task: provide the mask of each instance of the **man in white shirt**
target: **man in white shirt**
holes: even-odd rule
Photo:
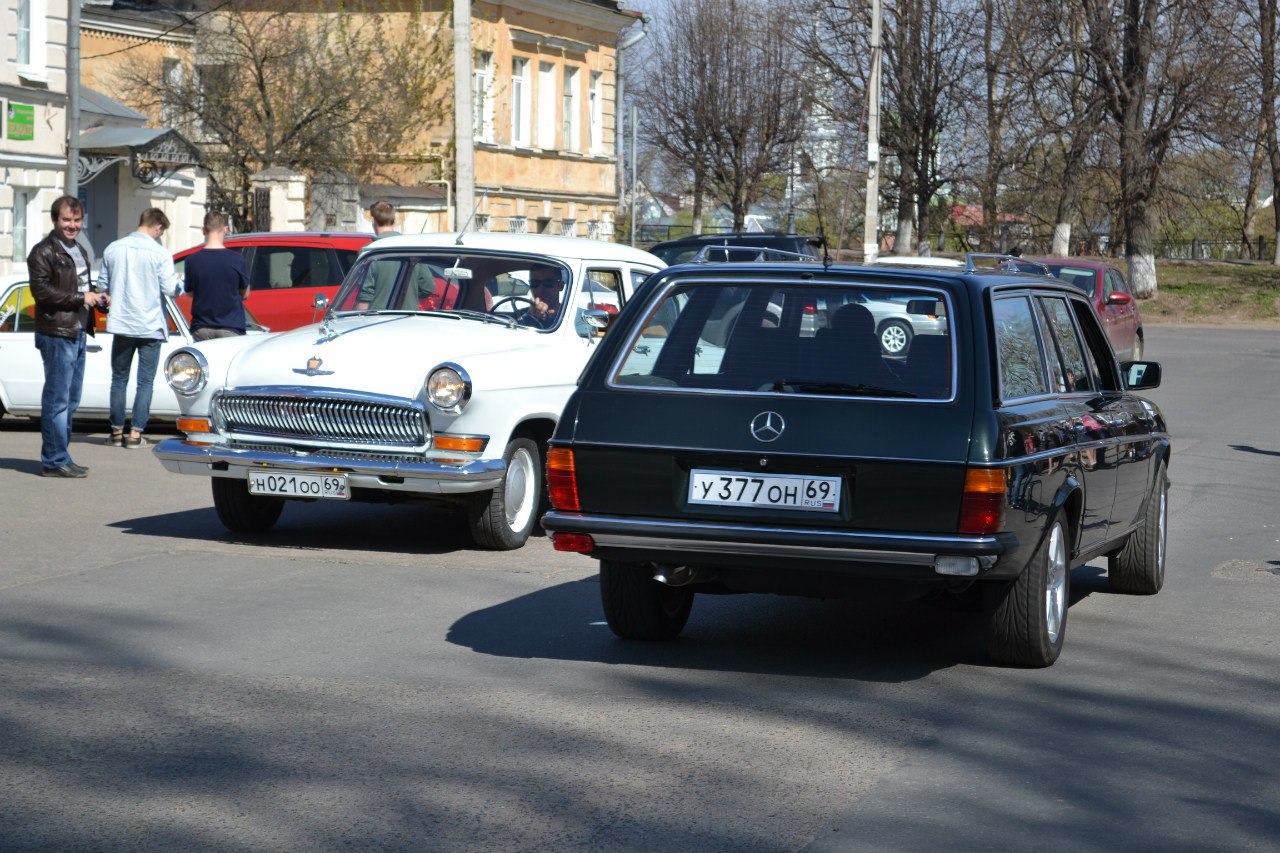
[[[169,336],[163,296],[176,296],[183,291],[171,255],[158,241],[170,224],[167,216],[158,207],[143,211],[137,231],[110,244],[104,253],[97,288],[110,293],[110,309],[106,330],[113,335],[109,418],[111,433],[107,443],[132,448],[144,447],[147,443],[143,435],[148,422],[152,391],[162,343]],[[127,386],[135,353],[138,361],[137,378],[129,434],[124,431]]]

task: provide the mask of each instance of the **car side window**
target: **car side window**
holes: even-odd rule
[[[322,247],[313,248],[276,246],[260,246],[256,248],[250,276],[250,285],[252,290],[333,285],[340,282],[342,275],[331,274],[327,250]]]
[[[1072,300],[1071,305],[1085,345],[1085,354],[1090,364],[1095,381],[1094,389],[1111,391],[1119,390],[1118,370],[1110,344],[1092,306],[1084,302]]]
[[[334,252],[341,272],[339,277],[339,280],[346,275],[354,265],[359,254],[358,250],[335,249]]]
[[[1055,350],[1061,365],[1061,372],[1055,378],[1057,383],[1056,392],[1069,393],[1094,390],[1096,382],[1084,355],[1084,349],[1076,332],[1072,316],[1065,299],[1054,297],[1039,297],[1040,306],[1045,318],[1045,325],[1049,336],[1046,342],[1046,353],[1052,369]]]
[[[1108,270],[1106,275],[1105,296],[1109,296],[1114,292],[1129,293],[1129,289],[1121,274],[1115,270]]]
[[[586,292],[582,301],[582,307],[600,307],[607,311],[617,311],[626,300],[622,288],[622,273],[616,269],[588,269],[587,278],[582,289]]]
[[[34,309],[34,303],[32,299],[29,287],[15,287],[8,292],[0,306],[0,332],[13,332],[33,330],[32,313],[22,311],[24,306]]]
[[[1028,298],[1024,296],[999,298],[993,302],[993,316],[1001,397],[1006,400],[1045,394],[1048,390],[1034,315]]]

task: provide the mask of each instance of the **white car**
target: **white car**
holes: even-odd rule
[[[182,402],[185,437],[163,440],[154,451],[169,471],[211,477],[214,505],[223,524],[233,531],[266,531],[277,521],[285,501],[421,499],[454,503],[465,509],[475,544],[497,550],[520,548],[531,534],[542,501],[544,449],[579,375],[615,310],[645,278],[665,265],[653,255],[627,246],[571,237],[468,233],[408,235],[381,239],[364,248],[321,323],[274,335],[258,343],[226,338],[179,350],[165,361],[164,373]],[[560,310],[541,324],[530,313],[534,294],[545,302],[549,288],[531,292],[530,282],[559,281]]]
[[[29,286],[27,273],[23,272],[0,277],[0,415],[8,413],[20,416],[39,417],[44,379],[42,359],[34,344],[34,299]],[[98,313],[95,335],[88,340],[82,397],[76,413],[76,418],[107,419],[109,414],[110,362],[113,335],[105,331],[106,315]],[[193,342],[187,322],[172,299],[165,297],[164,306],[168,328],[168,337],[162,345],[161,362],[178,349]],[[173,420],[181,413],[177,397],[161,376],[156,376],[150,413],[154,420]],[[135,389],[135,381],[132,375],[127,392],[127,405],[131,410]],[[265,331],[250,319],[251,331]]]

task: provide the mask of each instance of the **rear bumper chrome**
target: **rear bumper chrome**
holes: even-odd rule
[[[356,458],[315,454],[297,454],[286,450],[271,451],[258,447],[246,449],[215,445],[192,444],[180,438],[169,438],[160,442],[152,451],[168,471],[185,474],[245,479],[251,469],[301,473],[330,473],[346,475],[351,487],[426,494],[459,494],[490,490],[500,485],[505,471],[503,459],[442,461],[428,459]]]
[[[857,573],[860,569],[883,568],[891,576],[902,570],[925,569],[931,575],[939,557],[973,557],[981,577],[1003,576],[997,568],[1000,556],[1014,549],[1016,542],[1012,534],[984,536],[908,534],[865,532],[623,518],[553,511],[545,515],[541,524],[550,533],[563,532],[589,534],[597,547],[592,556],[695,564],[750,565],[766,560],[785,559],[814,568]]]

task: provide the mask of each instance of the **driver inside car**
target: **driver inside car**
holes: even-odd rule
[[[561,293],[565,284],[561,271],[553,268],[536,268],[529,271],[530,306],[516,317],[516,321],[522,325],[545,329],[551,329],[556,325],[561,307]]]

